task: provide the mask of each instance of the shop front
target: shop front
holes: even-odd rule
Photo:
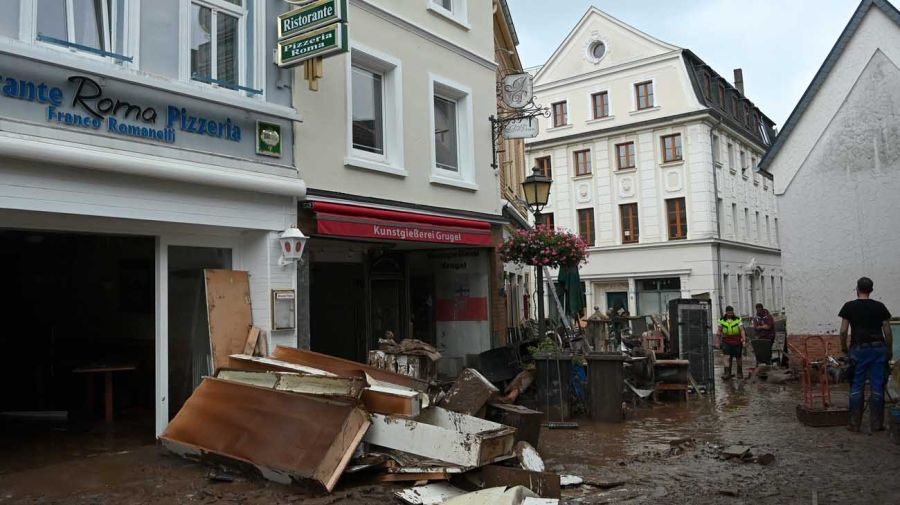
[[[369,350],[377,348],[379,338],[415,338],[437,346],[444,355],[438,370],[441,375],[454,376],[467,364],[467,357],[490,349],[498,338],[492,328],[491,293],[498,290],[501,273],[493,271],[492,252],[500,226],[487,220],[368,206],[357,203],[314,201],[301,208],[301,228],[313,235],[308,244],[308,318],[300,323],[301,330],[308,325],[311,350],[365,362]]]
[[[271,290],[296,288],[296,264],[280,262],[279,233],[296,223],[296,201],[305,195],[305,186],[292,164],[292,120],[242,107],[169,92],[165,89],[0,54],[0,251],[6,270],[1,316],[9,331],[0,332],[0,343],[12,352],[1,372],[3,383],[17,385],[0,400],[0,421],[23,418],[16,413],[42,413],[36,416],[62,420],[75,438],[97,426],[115,426],[117,436],[153,440],[209,368],[203,269],[247,270],[253,323],[263,329],[270,345],[296,345],[296,329],[271,329]],[[281,131],[280,157],[261,155],[256,141],[260,125]]]

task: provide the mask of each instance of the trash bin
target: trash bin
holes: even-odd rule
[[[771,361],[773,341],[768,339],[753,339],[751,343],[756,361],[757,364],[769,364]]]
[[[572,363],[573,355],[569,353],[556,352],[554,353],[537,353],[533,355],[537,371],[537,375],[534,383],[537,399],[534,409],[544,411],[544,422],[568,421],[571,416],[571,389]]]
[[[592,420],[604,422],[622,422],[624,416],[622,407],[624,382],[623,381],[623,364],[626,358],[620,353],[591,353],[586,356],[588,364],[589,415]]]

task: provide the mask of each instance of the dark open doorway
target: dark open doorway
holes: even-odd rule
[[[364,268],[361,263],[337,263],[315,262],[310,264],[310,294],[309,299],[310,315],[311,350],[351,360],[366,361],[365,299]]]

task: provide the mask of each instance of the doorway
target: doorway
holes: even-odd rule
[[[365,298],[364,269],[362,263],[311,262],[310,267],[310,286],[309,293],[311,350],[317,352],[355,361],[366,361]]]
[[[613,314],[617,314],[628,311],[628,296],[627,292],[607,292],[606,295],[607,307]]]

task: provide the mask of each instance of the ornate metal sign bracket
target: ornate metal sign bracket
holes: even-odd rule
[[[498,110],[496,116],[492,115],[488,118],[492,126],[492,150],[493,158],[491,166],[495,171],[499,169],[497,148],[501,137],[511,138],[532,138],[536,136],[539,130],[539,117],[550,118],[550,109],[535,102],[535,97],[532,90],[532,76],[526,73],[504,73],[499,76],[497,83]]]

